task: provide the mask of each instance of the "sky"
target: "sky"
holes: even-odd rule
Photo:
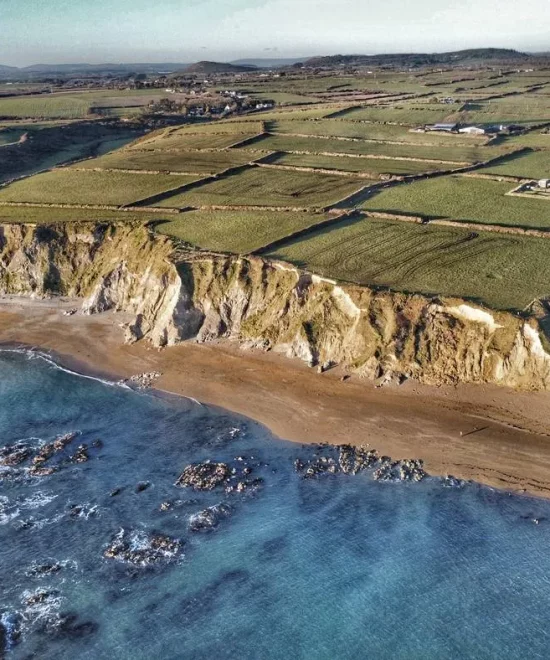
[[[386,0],[381,1],[365,0],[0,0],[0,64],[22,66],[38,63],[99,62],[191,62],[204,59],[226,61],[246,57],[298,57],[338,53],[433,52],[475,47],[504,47],[532,51],[550,51],[550,0],[530,0],[527,13],[515,0]]]

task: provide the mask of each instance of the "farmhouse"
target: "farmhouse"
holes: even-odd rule
[[[453,132],[457,132],[458,128],[458,123],[437,123],[437,124],[425,126],[425,130],[428,131]]]

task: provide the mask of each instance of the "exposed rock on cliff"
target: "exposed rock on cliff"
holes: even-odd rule
[[[135,319],[127,328],[128,341],[145,339],[160,347],[191,339],[203,342],[225,337],[302,359],[311,365],[340,364],[368,378],[414,378],[429,384],[460,382],[490,382],[526,389],[550,389],[550,356],[543,348],[536,319],[522,319],[505,312],[493,312],[460,300],[437,300],[426,296],[374,291],[364,287],[342,285],[299,270],[286,264],[271,263],[260,258],[225,256],[176,249],[168,238],[153,234],[143,226],[66,224],[44,227],[17,225],[0,225],[0,292],[35,296],[64,295],[83,297],[83,312],[94,313],[111,309],[133,313]]]

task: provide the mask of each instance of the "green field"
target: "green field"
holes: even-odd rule
[[[375,179],[382,174],[405,175],[446,169],[450,166],[436,163],[377,158],[358,158],[325,156],[321,155],[280,153],[271,158],[269,162],[273,164],[350,172],[369,174]]]
[[[490,124],[495,123],[536,123],[550,121],[550,105],[547,99],[533,95],[521,95],[523,96],[511,97],[464,105],[464,112],[451,116],[455,120],[470,123]]]
[[[302,120],[318,119],[322,118],[338,109],[342,109],[347,106],[328,105],[324,103],[319,105],[300,108],[278,109],[257,114],[256,113],[246,116],[240,117],[238,121],[251,122],[256,121],[260,118],[264,121],[270,121],[282,119],[290,121],[298,120]],[[228,122],[232,122],[236,120],[228,120]]]
[[[116,151],[100,158],[78,163],[78,168],[93,169],[97,168],[106,169],[124,169],[140,171],[185,172],[196,174],[210,174],[220,172],[229,168],[242,165],[254,158],[252,154],[240,150],[203,152],[192,151],[188,152],[152,151],[145,152],[126,149]]]
[[[460,104],[455,104],[423,103],[407,104],[406,103],[393,105],[383,106],[367,106],[360,108],[351,109],[345,113],[340,115],[340,118],[348,120],[356,120],[378,122],[394,122],[413,125],[442,122],[455,113],[460,109]]]
[[[296,231],[315,225],[326,219],[327,215],[302,212],[236,211],[192,211],[182,213],[171,220],[156,227],[157,231],[183,240],[204,249],[242,254],[257,250]]]
[[[410,145],[406,144],[393,144],[382,142],[376,142],[328,139],[316,137],[309,138],[284,135],[268,135],[246,145],[241,149],[271,151],[304,152],[315,154],[338,153],[360,155],[376,155],[397,158],[407,157],[424,159],[441,160],[458,163],[472,163],[478,161],[484,161],[506,153],[511,149],[507,146],[481,147],[475,145],[451,147]]]
[[[453,135],[433,132],[429,133],[412,131],[410,127],[388,124],[366,123],[359,123],[336,119],[324,119],[313,121],[290,121],[282,119],[268,123],[268,131],[275,133],[285,133],[339,137],[386,141],[393,141],[405,143],[438,146],[467,146],[482,145],[487,142],[487,138],[483,136],[469,136],[461,134]]]
[[[136,175],[132,173],[83,171],[65,168],[40,174],[14,183],[0,189],[0,202],[66,203],[77,204],[118,205],[128,205],[161,192],[174,189],[196,179],[196,177],[161,175]]]
[[[522,135],[510,137],[506,139],[506,144],[517,148],[526,147],[550,149],[550,133],[542,133],[535,130]]]
[[[535,151],[515,157],[511,156],[497,164],[480,170],[483,174],[483,172],[500,175],[508,175],[520,177],[537,179],[550,178],[550,151]]]
[[[161,90],[153,93],[149,90],[81,90],[83,91],[50,93],[33,96],[22,96],[6,98],[0,98],[0,117],[18,118],[73,119],[81,119],[93,114],[94,109],[112,108],[114,112],[119,108],[119,114],[138,111],[149,102],[163,98],[174,98]]]
[[[195,134],[205,135],[216,134],[236,134],[236,139],[239,139],[239,134],[254,134],[262,132],[262,121],[259,120],[259,115],[255,115],[249,117],[250,121],[246,121],[247,117],[239,117],[238,119],[191,123],[181,127],[173,128],[163,131],[164,136],[173,136]]]
[[[198,149],[223,149],[231,146],[236,143],[257,135],[257,132],[241,133],[237,134],[233,133],[223,133],[219,134],[211,133],[200,134],[202,133],[181,132],[145,141],[140,141],[129,148],[140,150],[172,150],[177,149],[181,150]]]
[[[510,183],[456,176],[448,176],[439,178],[395,186],[375,194],[362,205],[362,209],[400,214],[410,214],[430,218],[449,218],[462,221],[517,226],[531,228],[550,228],[550,203],[544,200],[510,196],[505,195],[514,187]]]
[[[117,211],[110,211],[86,209],[60,209],[49,207],[17,207],[0,205],[0,223],[23,223],[42,224],[72,222],[147,222],[153,219],[157,221],[163,217],[158,214]]]
[[[267,91],[262,93],[256,92],[251,95],[251,97],[259,101],[264,100],[272,100],[278,105],[288,105],[309,104],[318,103],[318,99],[315,97],[298,94],[290,92],[271,92]]]
[[[524,309],[535,297],[550,295],[550,271],[547,266],[548,258],[548,241],[544,239],[520,237],[485,232],[475,233],[456,228],[417,225],[408,223],[361,219],[341,221],[331,229],[320,230],[277,249],[268,256],[290,262],[326,276],[365,285],[386,286],[396,290],[472,298],[501,309]]]
[[[256,167],[252,167],[236,175],[229,176],[196,188],[182,194],[170,197],[158,203],[158,206],[181,208],[187,206],[232,205],[278,206],[297,208],[321,208],[337,201],[353,193],[365,185],[364,180],[323,174],[282,171]]]
[[[17,118],[28,118],[32,117],[41,118],[51,118],[55,119],[59,118],[76,119],[85,118],[88,114],[89,106],[88,102],[77,97],[67,95],[61,96],[45,95],[29,97],[26,96],[0,99],[0,118],[4,117]]]

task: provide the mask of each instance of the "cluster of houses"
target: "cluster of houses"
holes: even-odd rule
[[[488,126],[470,125],[462,125],[459,123],[438,123],[430,125],[425,125],[422,130],[429,132],[433,131],[438,132],[458,133],[474,135],[483,135],[490,134],[511,133],[521,131],[523,127],[515,125],[506,125],[500,124]]]

